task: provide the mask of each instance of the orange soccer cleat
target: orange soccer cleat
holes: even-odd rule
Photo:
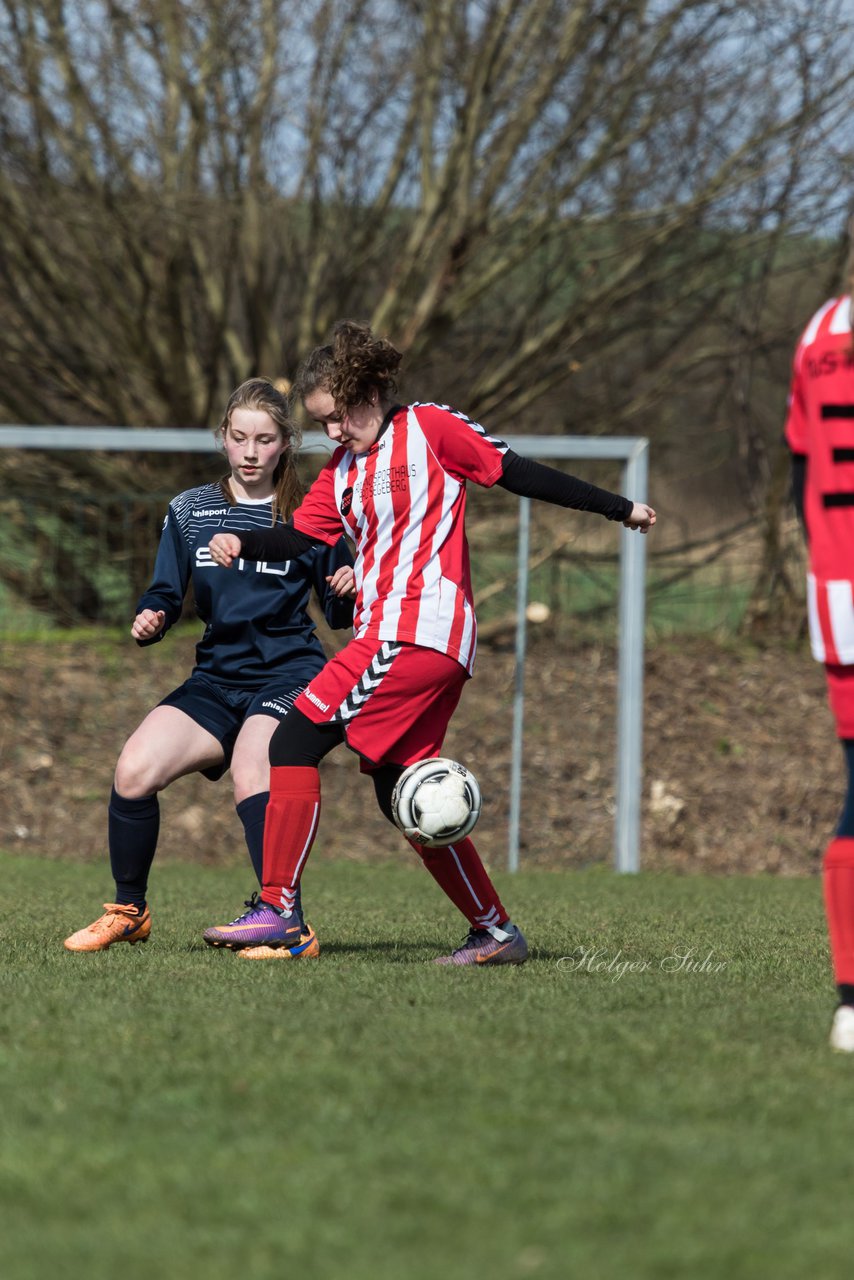
[[[126,942],[133,944],[147,941],[151,930],[151,918],[147,906],[141,915],[138,907],[132,904],[116,904],[104,903],[105,913],[91,924],[65,939],[64,945],[67,950],[75,952],[92,952],[106,950],[115,943]]]
[[[281,959],[318,958],[320,954],[320,945],[316,933],[309,924],[305,924],[298,942],[289,946],[281,946],[259,945],[241,949],[237,953],[241,958],[254,960],[265,959]]]

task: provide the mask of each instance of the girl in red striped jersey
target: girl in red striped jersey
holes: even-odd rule
[[[794,499],[807,537],[809,560],[807,597],[812,656],[825,664],[830,704],[847,761],[848,783],[846,799],[835,834],[824,851],[823,883],[833,965],[839,1000],[831,1031],[831,1046],[838,1051],[854,1053],[854,338],[852,334],[852,294],[854,290],[854,249],[848,267],[848,292],[824,303],[807,325],[795,351],[785,433],[792,455]]]
[[[214,560],[228,568],[236,558],[255,559],[337,540],[343,530],[356,544],[354,639],[310,681],[270,743],[271,788],[264,842],[264,884],[261,903],[228,925],[205,931],[211,945],[231,946],[251,958],[283,955],[297,926],[293,905],[301,873],[314,838],[320,807],[319,761],[342,740],[360,755],[362,770],[371,775],[381,810],[392,821],[392,792],[406,766],[440,752],[445,732],[475,659],[476,629],[465,522],[466,482],[502,487],[514,493],[597,513],[645,533],[656,521],[653,509],[523,458],[462,413],[437,403],[397,403],[396,394],[400,352],[366,326],[345,320],[335,326],[332,343],[314,350],[299,371],[295,388],[308,412],[338,447],[286,527],[214,538],[209,547]],[[526,939],[511,922],[470,838],[432,850],[411,842],[435,880],[468,920],[471,929],[463,945],[438,961],[451,964],[520,963],[528,957]]]

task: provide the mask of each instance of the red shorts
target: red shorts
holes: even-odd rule
[[[402,642],[364,638],[351,640],[308,684],[294,703],[295,707],[316,724],[340,724],[344,728],[347,744],[362,757],[362,772],[382,764],[408,765],[426,757],[439,755],[451,717],[458,703],[468,673],[454,658],[431,649]]]
[[[830,706],[836,721],[837,735],[840,739],[854,739],[854,665],[845,665],[825,663]]]

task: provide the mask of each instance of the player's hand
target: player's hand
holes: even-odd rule
[[[346,597],[355,599],[356,593],[356,582],[353,567],[349,565],[342,565],[333,574],[327,576],[326,580],[334,594],[340,598]]]
[[[234,560],[241,556],[241,542],[239,537],[233,534],[225,533],[219,533],[214,536],[209,544],[209,549],[211,556],[215,563],[227,568],[231,566]]]
[[[639,530],[645,535],[656,522],[656,513],[648,504],[635,502],[630,516],[623,523],[626,528]]]
[[[132,625],[131,631],[132,637],[136,640],[148,640],[156,637],[163,628],[165,621],[165,612],[145,609],[137,615]]]

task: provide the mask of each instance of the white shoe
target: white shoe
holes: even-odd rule
[[[854,1008],[850,1005],[840,1005],[836,1010],[833,1021],[830,1036],[830,1047],[839,1052],[854,1053]]]

